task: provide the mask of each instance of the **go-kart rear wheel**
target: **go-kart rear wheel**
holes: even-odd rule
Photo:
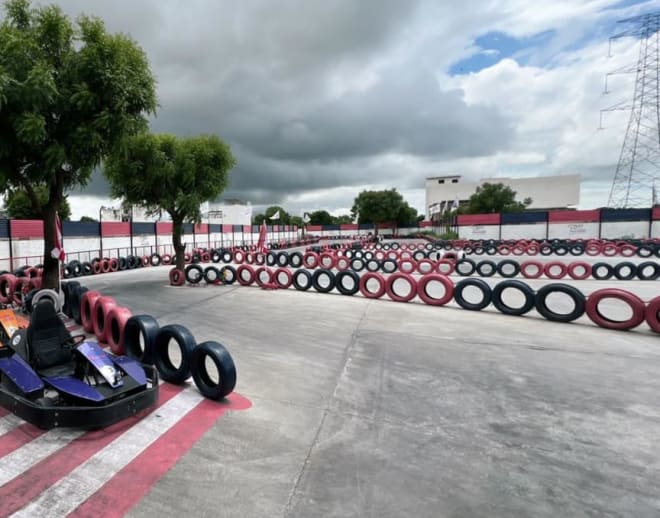
[[[159,330],[155,340],[153,354],[154,363],[163,380],[167,381],[174,384],[182,384],[190,377],[191,373],[190,367],[192,351],[194,350],[196,342],[193,336],[188,329],[181,325],[175,324],[164,326]]]
[[[207,341],[195,346],[191,356],[191,368],[193,379],[201,394],[210,399],[218,400],[223,398],[233,391],[236,383],[236,370],[234,362],[230,354],[222,344],[214,341]]]

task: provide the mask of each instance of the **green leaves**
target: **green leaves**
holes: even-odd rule
[[[401,194],[394,189],[389,190],[373,191],[363,191],[356,197],[351,211],[354,217],[359,215],[359,219],[358,223],[368,223],[379,224],[386,223],[403,224],[415,222],[417,219],[417,211],[404,200]]]
[[[502,183],[493,184],[487,182],[477,187],[475,192],[470,198],[468,206],[460,211],[469,214],[499,213],[504,212],[521,212],[532,202],[531,198],[526,198],[523,203],[516,201],[516,192]]]

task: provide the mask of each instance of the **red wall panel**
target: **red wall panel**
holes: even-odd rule
[[[10,227],[11,235],[13,239],[43,238],[43,220],[10,220]]]
[[[480,214],[458,215],[457,218],[457,222],[459,226],[486,225],[496,225],[500,224],[500,216],[499,212],[494,214]]]
[[[560,223],[564,222],[571,223],[579,223],[598,222],[600,219],[600,212],[597,208],[596,210],[552,211],[548,213],[548,221],[551,223]]]

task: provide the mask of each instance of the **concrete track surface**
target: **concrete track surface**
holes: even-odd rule
[[[508,317],[490,309],[478,313],[462,310],[452,303],[445,307],[315,293],[230,286],[168,287],[166,266],[77,279],[139,313],[152,314],[161,323],[184,323],[199,341],[216,339],[230,349],[239,370],[236,392],[251,401],[251,409],[224,414],[127,514],[134,517],[179,516],[212,517],[329,517],[501,517],[614,516],[655,517],[660,515],[660,338],[644,325],[629,333],[598,328],[585,317],[569,325],[543,320],[533,311],[526,317]],[[648,300],[660,293],[658,281],[570,281],[587,293],[603,287],[621,287]],[[549,280],[526,281],[535,289]],[[609,312],[626,311],[614,303]]]

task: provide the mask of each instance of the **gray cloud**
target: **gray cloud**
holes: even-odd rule
[[[516,19],[515,32],[525,31],[525,20],[516,18],[515,10],[482,6],[483,2],[468,0],[458,5],[421,0],[340,0],[302,2],[298,0],[237,2],[201,0],[159,2],[155,0],[61,0],[57,3],[71,16],[85,12],[103,17],[109,30],[128,33],[146,50],[158,81],[160,108],[152,124],[153,131],[181,134],[216,133],[230,143],[238,161],[225,197],[240,197],[256,204],[285,203],[298,196],[345,186],[354,187],[355,194],[365,186],[423,189],[424,180],[440,162],[491,156],[509,150],[516,140],[515,121],[494,104],[465,103],[463,91],[440,84],[438,79],[451,63],[467,55],[472,39],[508,17]],[[101,197],[108,193],[107,183],[97,172],[83,193]],[[339,205],[337,191],[326,208],[331,210]],[[350,205],[354,195],[346,195],[343,206]]]

